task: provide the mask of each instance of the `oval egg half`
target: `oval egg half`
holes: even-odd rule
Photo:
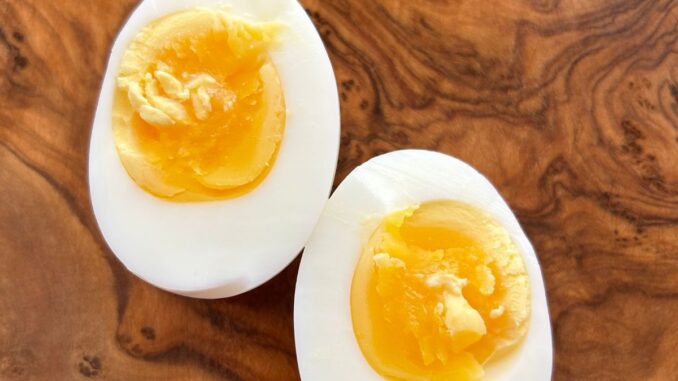
[[[550,378],[552,367],[552,340],[545,289],[539,264],[533,248],[508,205],[488,180],[470,166],[452,157],[439,153],[417,150],[406,150],[389,153],[372,159],[355,169],[340,185],[330,199],[304,251],[297,280],[294,317],[296,347],[300,373],[303,380],[380,380],[384,378],[368,362],[356,337],[356,317],[351,305],[360,305],[361,301],[351,300],[352,285],[359,277],[355,275],[365,247],[372,241],[373,234],[385,217],[393,218],[394,214],[417,205],[435,205],[442,200],[469,206],[482,212],[504,228],[523,261],[528,280],[530,314],[527,328],[520,342],[508,351],[484,364],[484,380],[545,380]]]
[[[102,87],[92,131],[89,156],[89,181],[92,204],[98,225],[111,250],[131,272],[157,287],[183,295],[204,298],[218,298],[236,295],[262,284],[288,265],[301,250],[315,225],[329,194],[335,172],[338,153],[340,122],[336,83],[329,59],[317,31],[300,4],[293,0],[202,0],[145,0],[133,13],[121,31],[113,47]],[[275,43],[268,52],[279,75],[286,107],[286,124],[275,162],[266,177],[249,192],[234,198],[204,202],[174,202],[153,196],[136,184],[126,172],[116,151],[112,126],[112,115],[114,92],[123,54],[134,38],[146,25],[164,16],[195,7],[225,7],[233,16],[255,22],[274,22],[280,24]]]

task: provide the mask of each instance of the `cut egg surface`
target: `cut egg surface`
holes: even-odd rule
[[[340,129],[337,90],[331,65],[318,33],[301,5],[293,0],[145,0],[138,6],[122,29],[112,49],[94,121],[89,153],[89,181],[93,208],[100,230],[113,252],[131,272],[150,283],[174,293],[201,298],[218,298],[236,295],[260,285],[282,270],[300,252],[318,219],[331,188],[336,167]]]
[[[549,380],[552,367],[552,341],[543,279],[534,250],[509,207],[489,181],[470,166],[450,156],[429,151],[405,150],[379,156],[358,167],[342,182],[329,201],[304,252],[298,276],[295,300],[295,334],[300,372],[303,380],[348,380]]]

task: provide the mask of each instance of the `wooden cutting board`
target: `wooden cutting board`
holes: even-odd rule
[[[678,380],[678,53],[678,1],[657,0],[515,0],[511,1],[431,0],[302,0],[322,35],[336,71],[342,107],[342,141],[336,185],[355,167],[374,155],[401,148],[430,148],[460,157],[488,176],[513,208],[535,246],[542,265],[548,293],[555,345],[554,380]],[[93,218],[87,187],[87,150],[92,119],[109,49],[118,30],[135,5],[136,0],[0,0],[0,380],[297,380],[292,318],[294,289],[298,260],[269,283],[245,295],[225,300],[203,301],[174,296],[149,286],[127,272],[105,246]]]

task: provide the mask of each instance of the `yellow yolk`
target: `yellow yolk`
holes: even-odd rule
[[[150,193],[169,199],[187,201],[219,199],[238,196],[254,188],[266,176],[274,161],[284,131],[286,116],[283,94],[278,74],[267,52],[277,28],[274,24],[254,24],[232,17],[225,10],[200,8],[174,14],[152,22],[136,36],[124,55],[117,81],[113,110],[113,131],[118,152],[125,169],[135,182]]]
[[[528,277],[521,255],[505,228],[483,212],[468,205],[452,201],[434,201],[393,213],[385,217],[364,248],[354,275],[351,291],[351,311],[355,335],[366,359],[377,372],[389,380],[477,380],[483,376],[482,364],[518,343],[526,333],[530,314],[530,301]]]

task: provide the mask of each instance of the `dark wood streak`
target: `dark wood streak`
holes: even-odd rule
[[[670,380],[678,378],[675,350],[678,342],[678,150],[678,0],[526,0],[482,3],[463,0],[301,1],[319,30],[336,71],[342,109],[341,151],[335,186],[354,168],[374,155],[402,148],[429,148],[452,154],[472,164],[491,179],[512,206],[537,250],[546,282],[555,343],[554,380]],[[289,380],[298,379],[292,329],[293,296],[298,260],[267,284],[245,295],[225,300],[205,301],[183,298],[155,289],[128,273],[106,247],[92,215],[87,184],[87,148],[92,118],[112,41],[137,0],[91,2],[70,0],[60,2],[0,0],[0,225],[0,380],[24,380],[97,378],[111,380]]]

